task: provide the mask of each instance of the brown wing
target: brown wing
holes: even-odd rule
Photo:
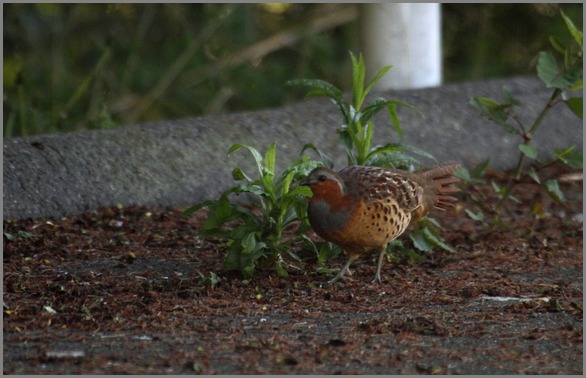
[[[352,166],[343,169],[339,173],[345,184],[346,190],[346,194],[352,194],[368,200],[368,201],[383,200],[390,198],[394,199],[397,203],[404,211],[409,212],[413,211],[421,205],[423,199],[424,189],[420,184],[413,180],[412,174],[398,170],[391,170],[378,167],[358,166]]]

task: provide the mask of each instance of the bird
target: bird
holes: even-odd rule
[[[433,167],[411,172],[399,169],[370,166],[349,166],[337,172],[322,166],[313,169],[299,184],[311,188],[312,195],[308,202],[307,215],[311,227],[320,237],[341,247],[348,256],[347,262],[335,277],[325,284],[333,284],[347,273],[351,264],[362,255],[376,249],[379,250],[378,262],[373,283],[381,283],[381,268],[387,244],[405,232],[409,226],[419,221],[433,209],[448,210],[458,199],[450,195],[460,190],[450,185],[460,180],[452,174],[461,167],[459,162],[449,161]]]

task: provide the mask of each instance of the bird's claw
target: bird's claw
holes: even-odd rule
[[[382,282],[380,275],[375,275],[374,279],[370,282],[373,283],[381,284]]]

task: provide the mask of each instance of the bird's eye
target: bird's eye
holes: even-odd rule
[[[318,181],[322,181],[322,182],[326,180],[326,176],[325,175],[321,175],[318,177]]]

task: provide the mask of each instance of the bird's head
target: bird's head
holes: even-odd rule
[[[300,183],[300,185],[309,186],[313,193],[313,198],[320,197],[324,198],[331,197],[340,197],[344,195],[345,189],[344,183],[340,176],[334,171],[325,167],[318,167],[311,171],[307,178]]]

